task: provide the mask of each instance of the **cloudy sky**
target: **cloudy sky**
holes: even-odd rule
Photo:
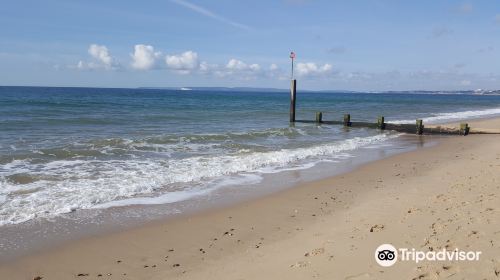
[[[464,2],[440,0],[415,1],[361,0],[346,1],[320,0],[152,0],[148,1],[98,0],[17,0],[3,2],[0,8],[0,85],[83,86],[116,87],[239,86],[287,88],[290,75],[290,50],[297,52],[296,74],[300,87],[309,89],[354,90],[423,90],[500,89],[500,5],[497,0]]]

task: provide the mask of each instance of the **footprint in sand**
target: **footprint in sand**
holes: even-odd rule
[[[475,236],[478,238],[480,237],[478,236],[479,232],[475,230],[472,230],[468,235],[468,237]]]
[[[457,268],[451,265],[442,265],[440,269],[436,271],[436,274],[440,275],[438,276],[444,278],[448,278],[454,275],[458,272]]]
[[[317,256],[325,253],[325,249],[323,248],[317,248],[315,249],[314,249],[310,252],[306,252],[304,256],[308,257],[311,256]]]
[[[370,228],[370,232],[377,232],[382,231],[385,227],[385,226],[381,224],[377,224],[375,225]]]
[[[414,280],[419,280],[426,279],[430,279],[429,274],[430,273],[425,273],[421,274],[411,279]]]
[[[291,268],[304,268],[306,267],[311,263],[309,262],[300,261],[294,264],[290,265]]]

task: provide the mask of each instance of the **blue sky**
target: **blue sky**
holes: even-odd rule
[[[56,0],[34,1],[3,1],[0,11],[0,85],[83,86],[124,87],[213,86],[288,87],[291,49],[297,53],[296,74],[300,87],[310,89],[383,90],[400,90],[423,89],[427,90],[500,89],[500,4],[496,1],[412,1],[366,0],[340,1],[302,0],[248,1],[220,0],[216,1],[186,0],[138,1]]]

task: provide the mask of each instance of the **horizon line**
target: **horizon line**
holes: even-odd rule
[[[235,89],[250,89],[263,90],[288,91],[291,89],[284,88],[262,87],[240,86],[138,86],[134,87],[98,86],[61,86],[39,85],[0,85],[0,87],[21,87],[44,88],[91,88],[114,89],[142,89],[175,90],[181,90],[182,88],[193,89],[212,89],[216,88]],[[299,89],[303,91],[314,92],[346,92],[369,93],[392,92],[473,92],[477,91],[486,92],[491,92],[500,91],[500,89],[463,89],[457,90],[449,89],[445,90],[403,89],[379,90],[359,90],[337,89]]]

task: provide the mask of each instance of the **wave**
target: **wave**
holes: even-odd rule
[[[96,205],[91,208],[99,209],[122,206],[135,205],[146,205],[165,204],[183,201],[199,196],[206,195],[215,190],[225,186],[236,185],[252,185],[258,183],[262,180],[262,177],[254,174],[239,174],[241,175],[224,178],[221,180],[216,180],[206,188],[190,188],[185,190],[170,192],[158,196],[150,197],[136,197],[112,201]]]
[[[314,130],[309,128],[298,128],[289,127],[285,128],[273,128],[261,130],[253,130],[238,132],[228,132],[208,134],[171,134],[152,136],[137,139],[127,138],[113,138],[78,141],[58,147],[30,147],[17,147],[13,145],[7,148],[11,152],[17,152],[14,157],[10,155],[0,155],[0,165],[16,159],[26,159],[38,157],[55,160],[110,156],[132,156],[156,154],[169,157],[174,155],[178,157],[180,153],[187,155],[206,153],[218,154],[229,151],[236,152],[244,150],[266,150],[267,146],[275,141],[280,142],[283,138],[294,139],[301,137],[308,137],[314,134]],[[47,141],[46,145],[50,145],[55,141]]]
[[[182,159],[142,158],[135,158],[108,160],[88,159],[55,160],[50,162],[34,162],[27,159],[13,161],[2,166],[0,170],[0,197],[8,197],[4,201],[0,201],[0,225],[19,223],[41,217],[50,217],[80,209],[89,209],[101,206],[110,207],[114,205],[112,201],[121,201],[129,199],[128,203],[144,203],[146,197],[157,197],[157,201],[171,203],[209,192],[223,179],[248,173],[259,174],[288,168],[301,167],[306,168],[308,163],[325,159],[333,160],[345,158],[347,152],[363,147],[379,143],[398,135],[386,133],[368,137],[359,137],[307,147],[260,152],[248,152],[237,154],[217,154],[187,157]],[[27,176],[37,179],[24,179],[24,185],[6,178],[23,178]]]
[[[451,121],[467,119],[474,118],[478,118],[487,116],[491,116],[500,115],[500,108],[495,108],[491,109],[479,110],[474,110],[457,112],[437,113],[432,115],[432,116],[421,118],[425,123],[437,123]],[[415,119],[410,120],[400,120],[390,121],[388,122],[399,124],[410,123],[414,123]]]

